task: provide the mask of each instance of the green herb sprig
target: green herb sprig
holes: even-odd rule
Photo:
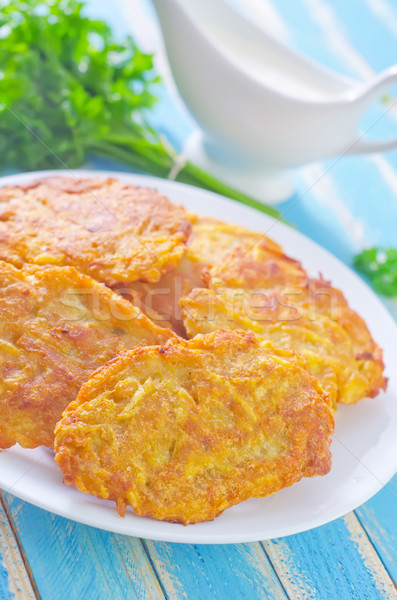
[[[118,43],[106,23],[83,16],[84,3],[75,0],[0,0],[0,168],[10,167],[25,170],[67,167],[74,168],[83,165],[89,155],[96,155],[121,161],[132,168],[166,178],[174,163],[174,154],[154,129],[148,124],[147,116],[156,99],[155,92],[159,79],[154,71],[152,56],[142,52],[130,36]],[[177,175],[177,180],[217,192],[278,217],[278,211],[224,184],[188,161]]]
[[[377,248],[372,248],[363,251],[354,258],[355,267],[370,280],[375,290],[379,293],[390,297],[397,296],[397,250],[391,248],[387,249]]]

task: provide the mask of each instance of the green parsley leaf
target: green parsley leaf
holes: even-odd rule
[[[354,263],[355,267],[370,280],[374,288],[377,292],[386,296],[397,296],[397,250],[392,248],[387,249],[377,248],[371,248],[362,252],[354,257]]]

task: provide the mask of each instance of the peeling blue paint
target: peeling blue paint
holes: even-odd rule
[[[5,566],[1,553],[1,547],[0,549],[0,600],[10,600],[14,598],[14,594],[11,593],[9,589],[9,577],[7,569]]]

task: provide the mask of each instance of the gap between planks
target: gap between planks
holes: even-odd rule
[[[140,543],[151,567],[160,587],[162,593],[163,593],[165,600],[168,600],[169,597],[161,580],[158,573],[151,556],[149,551],[147,547],[147,543],[145,539],[140,538]]]
[[[23,600],[40,600],[40,595],[37,589],[30,567],[20,543],[17,531],[16,531],[13,520],[9,512],[7,504],[4,500],[4,495],[2,491],[0,493],[0,537],[4,542],[4,546],[2,546],[3,555],[3,559],[8,572],[10,597]]]

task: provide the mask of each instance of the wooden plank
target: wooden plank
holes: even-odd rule
[[[34,591],[16,539],[4,508],[0,500],[0,600],[7,600],[13,598],[22,598],[25,600],[36,600],[36,595]]]
[[[364,600],[392,600],[397,598],[397,593],[394,585],[366,534],[354,514],[351,513],[345,517],[322,527],[297,535],[262,543],[278,574],[291,600]]]
[[[156,569],[159,578],[168,597],[173,600],[182,600],[225,599],[230,598],[252,600],[268,598],[275,600],[286,600],[287,597],[271,565],[259,543],[227,545],[199,545],[177,544],[146,541],[147,550]]]
[[[364,505],[355,511],[368,536],[385,566],[392,579],[397,583],[397,475],[393,480],[380,492],[372,499]]]
[[[164,600],[162,589],[140,540],[110,533],[76,523],[57,516],[21,501],[9,494],[5,494],[5,499],[23,548],[35,577],[38,590],[44,600],[64,600],[68,598],[83,600],[97,600],[105,598],[112,598],[134,600]]]

